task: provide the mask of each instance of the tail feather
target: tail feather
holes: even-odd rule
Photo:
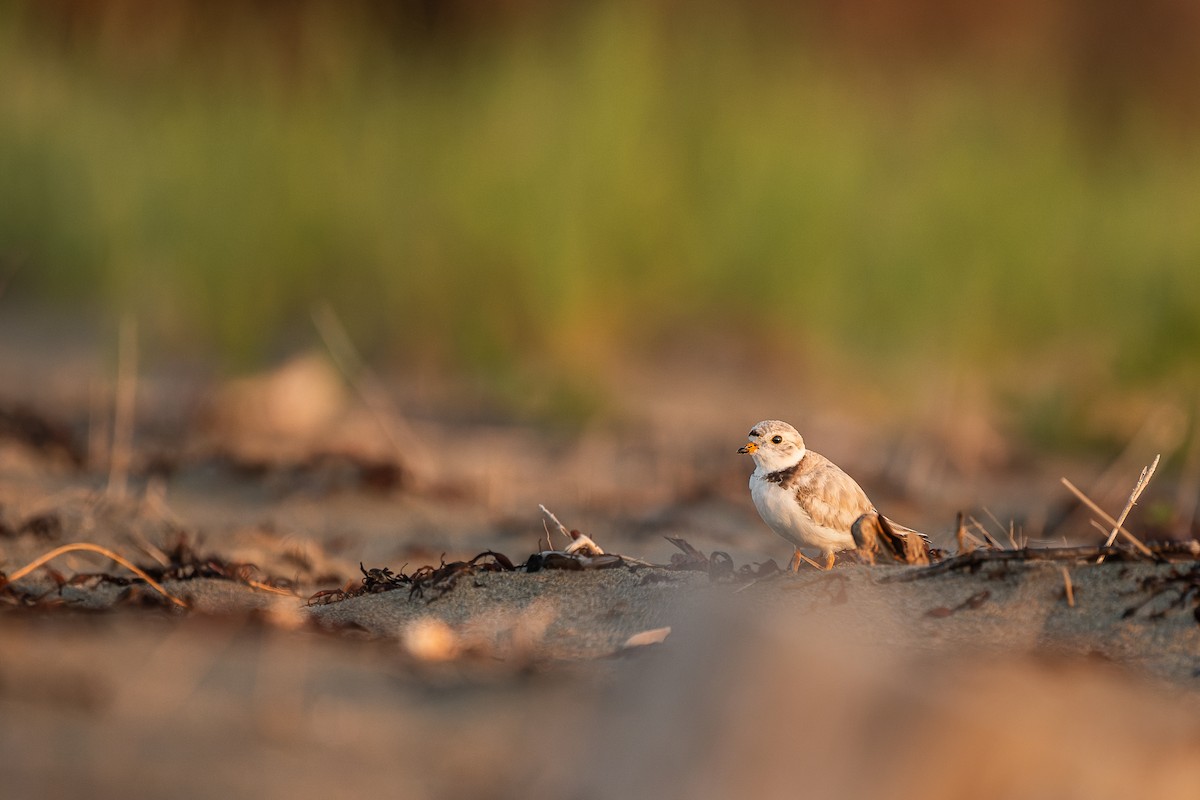
[[[869,563],[875,563],[876,557],[881,556],[896,562],[912,564],[929,564],[931,559],[929,539],[925,534],[895,523],[878,512],[869,512],[859,517],[852,526],[852,534],[860,554]]]

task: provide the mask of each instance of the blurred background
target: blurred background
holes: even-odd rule
[[[792,548],[762,525],[745,488],[751,462],[734,452],[756,420],[781,417],[860,481],[883,512],[953,550],[958,511],[972,535],[1004,546],[1100,542],[1107,533],[1059,481],[1067,477],[1114,517],[1156,453],[1164,459],[1126,526],[1147,540],[1200,535],[1200,4],[1192,0],[740,0],[202,0],[7,0],[0,3],[0,569],[10,574],[64,542],[106,546],[136,562],[278,579],[302,596],[359,586],[368,567],[410,572],[495,549],[515,561],[564,542],[538,503],[612,552],[668,563],[673,535],[743,566],[788,562]],[[1196,797],[1196,570],[1146,565],[1028,569],[878,586],[865,567],[754,588],[714,583],[711,609],[652,572],[498,576],[430,605],[404,591],[347,600],[336,638],[298,630],[310,613],[231,579],[179,582],[201,611],[178,622],[74,552],[24,580],[42,595],[0,594],[0,783],[13,796],[128,796],[130,784],[178,797],[318,794],[402,783],[408,796],[455,796],[758,796],[879,796],[1078,797]],[[428,613],[495,638],[565,646],[605,634],[677,626],[659,663],[634,656],[549,671],[493,648],[429,670],[405,654],[404,614]],[[71,613],[83,592],[121,612],[101,619]],[[1141,669],[1175,680],[1163,694],[1132,679]]]
[[[962,469],[1022,465],[1016,451],[1069,454],[1108,463],[1156,419],[1168,429],[1167,471],[1200,461],[1193,428],[1200,387],[1200,48],[1200,7],[1184,0],[1017,2],[966,7],[946,0],[754,0],[744,3],[409,0],[340,3],[39,0],[4,4],[0,18],[0,300],[11,346],[19,329],[36,345],[64,325],[88,331],[113,361],[118,318],[137,319],[143,371],[201,362],[224,376],[265,368],[314,344],[313,308],[331,309],[374,369],[407,376],[458,376],[501,408],[558,426],[618,415],[661,391],[668,406],[713,402],[735,441],[760,416],[793,416],[829,408],[894,432],[931,429]],[[722,404],[750,392],[758,404]]]

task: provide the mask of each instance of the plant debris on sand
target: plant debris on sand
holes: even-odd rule
[[[50,551],[9,574],[0,571],[0,599],[10,605],[32,606],[60,605],[64,587],[92,588],[105,584],[126,588],[117,598],[116,603],[153,604],[155,595],[180,608],[188,609],[188,603],[165,589],[162,584],[166,582],[184,582],[207,578],[234,582],[259,590],[286,596],[294,596],[286,579],[264,575],[255,564],[229,561],[213,555],[200,556],[187,537],[179,534],[172,546],[160,551],[165,558],[165,563],[140,566],[108,548],[85,542],[67,544]],[[105,572],[79,572],[68,578],[48,565],[50,561],[67,554],[82,551],[97,553],[123,566],[133,573],[133,577]],[[40,566],[56,586],[47,592],[22,591],[14,585]],[[139,590],[139,586],[148,586],[158,593],[149,595]]]

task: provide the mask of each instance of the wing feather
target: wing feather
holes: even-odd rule
[[[806,455],[802,467],[795,476],[793,484],[796,500],[816,524],[837,531],[849,532],[854,522],[863,514],[874,510],[870,501],[860,486],[847,474],[823,456],[810,451]]]

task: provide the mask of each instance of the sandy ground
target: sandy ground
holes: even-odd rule
[[[102,555],[70,552],[0,590],[0,795],[7,797],[547,797],[1164,797],[1200,797],[1200,623],[1200,564],[1133,562],[996,564],[909,581],[910,567],[862,565],[847,557],[830,573],[777,574],[759,565],[790,553],[756,518],[744,488],[748,465],[732,456],[725,416],[756,420],[754,407],[717,396],[689,411],[687,446],[676,443],[676,416],[646,405],[639,422],[570,435],[450,409],[409,418],[399,436],[425,454],[389,472],[378,419],[327,385],[333,407],[245,418],[236,393],[249,392],[251,409],[272,402],[277,375],[229,390],[191,426],[162,388],[148,387],[126,488],[115,492],[108,450],[79,457],[18,427],[0,427],[0,570],[8,575],[56,547],[80,541],[106,547],[157,575],[185,611]],[[565,538],[544,525],[540,502],[614,552],[666,566],[677,551],[664,536],[682,536],[706,554],[724,550],[738,568],[761,569],[762,578],[634,565],[594,570],[468,571],[447,583],[354,595],[366,567],[406,574],[494,549],[519,563]],[[954,495],[981,477],[943,463],[915,486],[890,481],[891,468],[864,458],[846,463],[897,516],[948,542]],[[853,454],[855,433],[827,419],[815,427]],[[997,495],[1035,497],[1003,470],[994,479]],[[289,375],[302,395],[321,397],[320,377]],[[1045,519],[1055,502],[1044,495],[1027,501]],[[91,441],[91,426],[75,427],[77,441]]]
[[[0,619],[5,658],[0,667],[0,778],[9,796],[343,796],[387,788],[398,796],[666,797],[791,796],[805,786],[813,796],[1117,797],[1131,790],[1144,797],[1191,797],[1200,785],[1200,700],[1196,688],[1200,634],[1191,610],[1167,611],[1170,593],[1125,619],[1125,610],[1145,599],[1144,580],[1181,567],[1111,564],[1072,568],[1076,606],[1067,606],[1060,569],[1051,564],[901,583],[878,582],[898,569],[854,566],[755,583],[711,583],[705,574],[636,570],[478,575],[433,602],[397,590],[310,608],[217,580],[177,582],[165,588],[190,598],[198,610],[131,609],[119,613],[7,612]],[[622,648],[630,635],[667,625],[672,631],[661,644]]]

